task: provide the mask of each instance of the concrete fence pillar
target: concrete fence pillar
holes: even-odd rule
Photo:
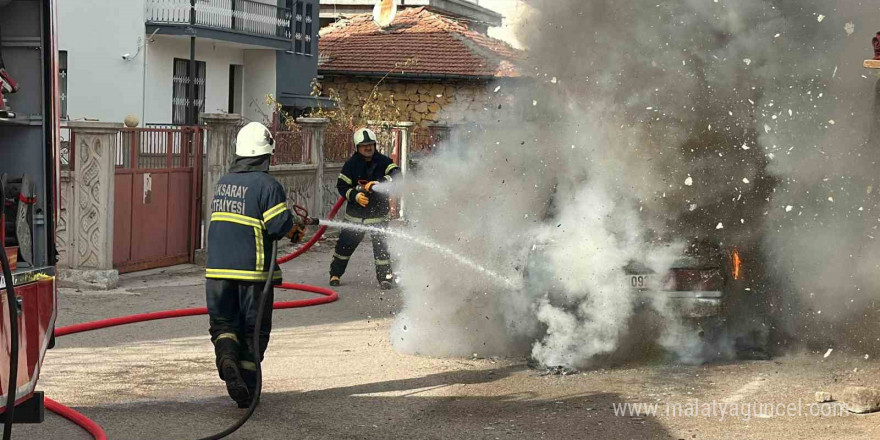
[[[316,165],[315,176],[314,195],[312,201],[312,205],[307,208],[309,212],[319,216],[323,209],[324,203],[323,190],[324,168],[324,135],[329,121],[325,118],[301,118],[295,120],[302,130],[304,142],[303,148],[307,149],[312,164]]]
[[[210,222],[211,206],[216,185],[220,178],[227,173],[234,160],[235,140],[243,120],[239,114],[215,114],[204,113],[199,116],[201,121],[206,127],[206,151],[202,190],[204,230],[207,234],[207,228]],[[207,238],[203,242],[203,249],[197,253],[197,262],[201,262],[207,249]]]
[[[71,207],[67,229],[69,247],[66,260],[67,267],[59,271],[60,285],[94,287],[106,289],[114,288],[118,283],[118,271],[113,268],[115,170],[118,133],[124,125],[119,123],[72,121],[68,123],[75,142],[74,149],[76,168],[70,174],[72,189],[69,202]]]
[[[399,129],[401,134],[400,157],[400,164],[402,172],[406,173],[408,169],[408,161],[412,138],[413,130],[416,124],[412,122],[399,122],[394,126]]]
[[[399,153],[400,157],[400,162],[401,171],[405,177],[409,170],[409,154],[412,143],[412,138],[413,130],[416,124],[412,122],[399,122],[395,125],[400,131],[401,140]],[[399,214],[400,218],[404,218],[405,214],[405,198],[401,195],[400,200]]]

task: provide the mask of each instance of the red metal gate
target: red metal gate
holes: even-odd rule
[[[113,266],[122,273],[193,262],[195,250],[201,247],[199,229],[201,219],[201,174],[203,129],[198,127],[173,127],[169,128],[126,128],[120,133],[116,157]]]

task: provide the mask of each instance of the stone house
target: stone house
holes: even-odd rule
[[[371,98],[397,111],[398,120],[412,121],[422,127],[435,123],[456,123],[466,118],[467,112],[480,111],[490,105],[496,105],[493,89],[507,82],[519,80],[520,74],[515,64],[522,57],[522,53],[503,42],[484,34],[485,27],[472,27],[469,20],[447,14],[429,7],[420,7],[401,10],[391,25],[383,30],[374,23],[370,14],[358,14],[341,20],[321,30],[319,40],[320,57],[318,67],[322,95],[336,95],[344,106],[358,109]]]

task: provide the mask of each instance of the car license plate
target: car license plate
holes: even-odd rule
[[[644,274],[640,275],[626,275],[625,278],[626,286],[632,289],[641,290],[647,290],[653,288],[654,275],[650,274]]]

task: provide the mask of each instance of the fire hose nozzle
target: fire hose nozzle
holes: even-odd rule
[[[320,219],[316,217],[310,217],[306,219],[306,225],[320,225]]]
[[[359,180],[357,185],[355,186],[355,190],[359,192],[362,192],[368,194],[373,192],[372,189],[375,183],[376,182],[371,182],[364,180]]]

